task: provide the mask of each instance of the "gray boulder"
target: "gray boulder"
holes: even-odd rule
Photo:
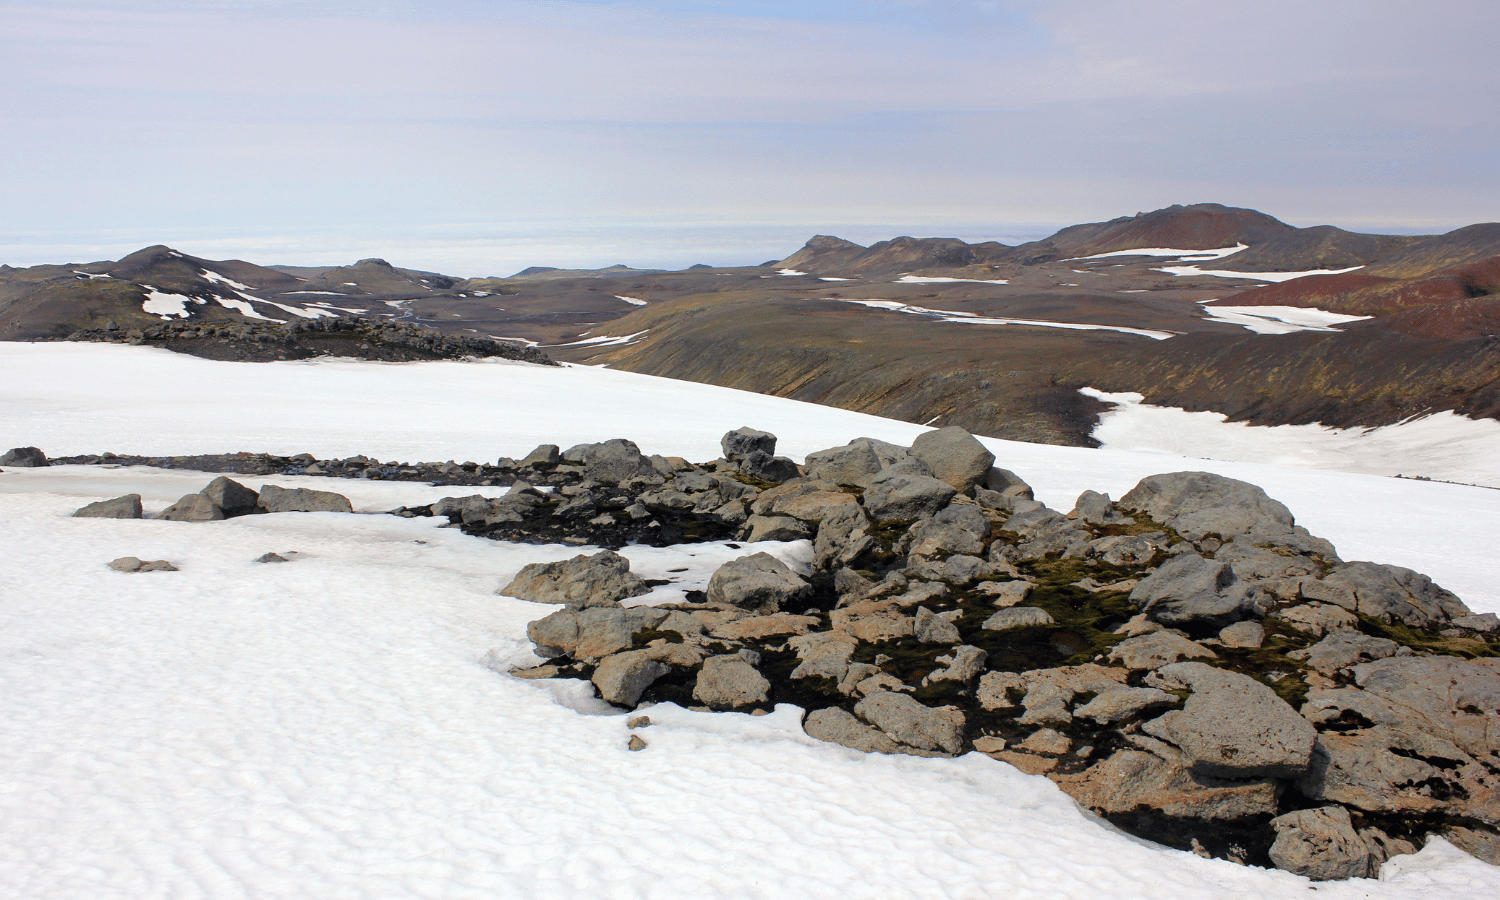
[[[140,494],[129,494],[121,497],[89,504],[75,511],[73,517],[88,517],[126,519],[141,519],[143,514]]]
[[[337,493],[300,488],[287,489],[274,485],[262,485],[258,500],[259,507],[269,513],[284,512],[352,512],[352,506],[347,498]]]
[[[844,679],[848,671],[851,657],[857,646],[856,638],[841,632],[817,632],[793,637],[787,641],[787,646],[795,652],[800,662],[790,675],[791,679],[814,678],[827,678],[836,683]]]
[[[563,604],[574,609],[602,606],[617,606],[621,600],[649,593],[650,588],[642,579],[630,572],[629,560],[612,551],[605,550],[593,555],[581,554],[564,561],[528,564],[521,569],[510,583],[499,590],[499,594],[539,603]]]
[[[50,464],[44,452],[35,447],[22,447],[12,449],[0,455],[0,467],[45,467]]]
[[[805,459],[804,468],[809,478],[825,480],[840,485],[859,485],[870,476],[880,471],[883,464],[870,444],[852,442],[848,445],[808,454]]]
[[[1257,612],[1256,597],[1245,584],[1239,583],[1231,566],[1223,561],[1206,559],[1196,553],[1186,552],[1171,558],[1131,590],[1130,599],[1154,621],[1171,626],[1199,623],[1221,628],[1250,617]]]
[[[1417,627],[1445,623],[1452,618],[1470,615],[1470,611],[1457,596],[1435,584],[1426,576],[1404,567],[1356,561],[1338,566],[1321,580],[1307,579],[1302,582],[1302,594],[1307,599],[1329,602],[1354,612],[1382,619],[1387,622],[1399,621]]]
[[[949,484],[958,492],[967,492],[980,482],[990,470],[995,458],[992,453],[964,429],[957,427],[947,427],[920,434],[913,442],[910,453],[928,464],[936,478]]]
[[[1277,786],[1269,780],[1245,781],[1219,780],[1190,771],[1183,763],[1181,755],[1170,748],[1148,739],[1136,739],[1151,750],[1133,749],[1120,750],[1084,772],[1082,778],[1059,782],[1059,786],[1083,806],[1102,814],[1126,814],[1145,809],[1157,810],[1169,817],[1210,822],[1236,822],[1251,816],[1273,814],[1277,806]]]
[[[956,756],[962,749],[965,718],[960,711],[949,708],[932,708],[925,706],[906,694],[883,691],[877,691],[867,696],[856,705],[854,711],[858,717],[870,723],[900,744],[930,752]]]
[[[1232,648],[1252,649],[1261,647],[1265,639],[1265,630],[1263,625],[1254,621],[1243,621],[1227,627],[1221,630],[1218,636],[1220,641],[1226,646]]]
[[[769,456],[774,455],[777,439],[774,434],[747,427],[743,427],[727,433],[721,438],[721,448],[725,459],[735,462],[741,461],[757,450]]]
[[[1119,507],[1143,512],[1155,520],[1169,526],[1188,539],[1196,541],[1210,534],[1225,536],[1253,532],[1272,534],[1292,532],[1295,519],[1284,505],[1268,497],[1262,489],[1255,485],[1207,472],[1178,472],[1148,476],[1117,502]]]
[[[822,571],[834,570],[852,565],[876,543],[870,533],[873,526],[862,508],[856,503],[843,505],[820,522],[814,542],[814,567]]]
[[[787,516],[771,516],[751,515],[742,528],[743,540],[751,543],[765,541],[790,541],[803,539],[812,535],[809,529],[801,520]]]
[[[982,488],[997,493],[1013,502],[1022,500],[1027,501],[1034,500],[1033,488],[1013,472],[1004,468],[992,467],[985,475],[980,484]]]
[[[1086,489],[1078,498],[1073,511],[1069,518],[1074,518],[1098,526],[1131,524],[1132,519],[1116,510],[1108,495]]]
[[[153,518],[162,520],[191,522],[196,521],[217,521],[225,518],[223,511],[207,497],[199,493],[186,495]]]
[[[963,645],[954,649],[951,662],[944,668],[933,671],[928,676],[928,682],[953,681],[963,684],[970,684],[983,673],[988,656],[987,652],[978,647]]]
[[[1305,661],[1316,670],[1326,675],[1362,662],[1387,658],[1395,655],[1400,648],[1394,641],[1357,632],[1339,632],[1328,636],[1310,647],[1290,652],[1288,657]]]
[[[901,472],[894,466],[883,471],[872,479],[862,498],[866,513],[874,522],[911,522],[937,513],[957,494],[956,489],[946,482],[932,477]]]
[[[762,481],[780,484],[801,476],[801,471],[795,462],[788,457],[774,456],[759,450],[752,450],[739,463],[739,469],[742,474]]]
[[[1114,646],[1107,657],[1111,660],[1122,663],[1125,667],[1134,671],[1159,669],[1163,666],[1186,659],[1203,658],[1217,658],[1217,654],[1210,649],[1173,632],[1164,630],[1130,638]]]
[[[584,475],[586,479],[605,484],[617,485],[633,477],[657,475],[655,468],[634,442],[624,439],[614,439],[590,446],[583,452]]]
[[[1144,731],[1179,748],[1193,771],[1216,777],[1298,777],[1308,771],[1317,734],[1312,725],[1266,686],[1246,676],[1194,662],[1180,662],[1165,666],[1148,678],[1148,684],[1159,687],[1188,687],[1192,692],[1181,710],[1172,711],[1145,724]]]
[[[807,735],[816,739],[840,745],[864,752],[891,754],[909,752],[909,748],[905,748],[879,730],[861,722],[848,712],[838,707],[831,707],[810,712],[804,722],[804,730]]]
[[[1050,626],[1055,624],[1055,620],[1044,610],[1036,607],[1016,606],[1000,610],[986,620],[981,627],[990,631],[1004,631],[1031,627]]]
[[[1277,817],[1270,822],[1277,836],[1269,852],[1271,860],[1278,868],[1317,881],[1370,877],[1374,867],[1370,848],[1355,830],[1347,809],[1337,806],[1300,810]]]
[[[1089,719],[1102,724],[1112,724],[1129,720],[1147,711],[1177,705],[1180,701],[1176,696],[1155,688],[1139,688],[1121,686],[1108,689],[1100,693],[1092,700],[1074,710],[1071,714],[1077,718]]]
[[[558,465],[563,459],[558,445],[542,444],[537,447],[518,462],[518,466],[527,467],[550,467]]]
[[[651,658],[647,650],[637,650],[613,655],[603,660],[595,670],[591,680],[598,689],[601,697],[608,702],[620,706],[633,707],[638,703],[641,695],[657,680],[669,672],[671,668],[666,664]]]
[[[912,627],[912,634],[919,642],[955,644],[961,639],[959,630],[945,617],[936,615],[926,607],[918,607]]]
[[[219,476],[209,483],[200,493],[219,507],[227,518],[258,512],[259,496],[257,492],[225,476]]]
[[[709,602],[772,613],[779,611],[782,606],[806,595],[810,590],[809,585],[782,562],[769,554],[761,552],[733,560],[720,567],[711,578],[706,593]]]
[[[741,654],[708,657],[697,676],[693,694],[694,698],[713,709],[734,709],[767,702],[771,683]]]

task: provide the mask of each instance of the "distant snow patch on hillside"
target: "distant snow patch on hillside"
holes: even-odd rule
[[[1408,419],[1394,425],[1372,428],[1337,428],[1314,424],[1263,427],[1229,420],[1223,413],[1190,411],[1146,404],[1142,394],[1131,392],[1109,393],[1086,387],[1080,393],[1116,406],[1102,414],[1092,436],[1109,449],[1152,451],[1220,460],[1254,462],[1387,476],[1406,475],[1500,488],[1500,421],[1469,418],[1449,411]]]
[[[777,271],[777,274],[783,276],[803,276],[809,273],[807,273],[790,268],[782,268]]]
[[[285,320],[274,319],[257,312],[249,301],[258,299],[241,294],[238,298],[219,295],[215,296],[221,306],[236,311],[249,318],[281,323]]]
[[[644,306],[648,305],[648,302],[644,300],[621,295],[615,295],[615,298],[635,306]]]
[[[1070,261],[1135,256],[1149,256],[1176,257],[1191,261],[1207,261],[1226,257],[1247,249],[1248,245],[1241,243],[1234,246],[1210,250],[1190,250],[1166,248],[1143,248],[1115,251],[1075,258]]]
[[[1332,326],[1372,318],[1368,316],[1347,315],[1311,308],[1279,306],[1209,306],[1201,303],[1206,314],[1205,320],[1241,326],[1257,334],[1283,334],[1301,331],[1335,332],[1341,330]]]
[[[204,278],[212,283],[221,284],[242,291],[253,290],[250,286],[240,283],[220,274],[204,268],[202,272]]]
[[[647,333],[649,329],[625,336],[598,336],[560,344],[542,345],[547,347],[606,346],[623,346],[633,343]]]
[[[818,280],[827,282],[835,282],[852,281],[856,279],[830,276],[823,276]]]
[[[1152,270],[1181,277],[1202,276],[1210,276],[1251,280],[1279,283],[1313,275],[1328,275],[1341,274],[1354,271],[1364,267],[1360,266],[1334,270],[1310,270],[1295,272],[1244,272],[1229,270],[1206,270],[1193,265],[1159,267]]]
[[[909,275],[901,275],[895,283],[920,284],[949,283],[958,283],[962,282],[988,284],[1008,284],[1008,279],[996,279],[992,280],[959,278],[953,277]]]
[[[158,290],[148,285],[144,285],[148,292],[142,307],[144,312],[158,316],[163,319],[169,319],[175,317],[186,318],[190,315],[185,305],[193,299],[183,295]]]
[[[1119,326],[1060,322],[1042,320],[980,316],[976,314],[933,309],[903,304],[898,301],[874,300],[845,300],[845,302],[896,312],[918,315],[931,319],[961,324],[986,325],[1012,325],[1081,330],[1105,330],[1147,337],[1157,340],[1163,340],[1176,336],[1173,332],[1160,331]]]

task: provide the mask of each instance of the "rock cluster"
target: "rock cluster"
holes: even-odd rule
[[[784,701],[805,707],[807,734],[864,751],[939,757],[977,750],[1050,779],[1083,804],[1128,830],[1176,846],[1327,879],[1373,875],[1386,857],[1410,851],[1435,831],[1493,862],[1500,839],[1500,620],[1471,614],[1457,597],[1416,572],[1395,566],[1344,560],[1256,486],[1200,471],[1150,476],[1119,500],[1087,491],[1069,514],[1045,507],[976,440],[956,428],[929,432],[907,449],[867,438],[809,455],[802,468],[774,454],[774,436],[744,429],[724,437],[725,459],[704,466],[654,465],[622,440],[557,454],[586,475],[558,504],[598,500],[636,478],[653,482],[637,499],[647,516],[675,507],[738,529],[741,540],[809,538],[814,556],[810,571],[796,571],[769,554],[752,554],[720,567],[700,601],[629,609],[620,602],[643,591],[621,556],[600,554],[528,569],[501,592],[562,606],[527,632],[546,663],[517,675],[588,678],[608,702],[627,707],[669,700],[704,709],[758,711]],[[430,511],[469,520],[521,505],[507,498],[468,509],[460,499]]]
[[[348,498],[333,492],[299,488],[289,489],[264,484],[259,493],[231,479],[222,476],[215,479],[200,492],[186,495],[153,518],[171,521],[216,521],[245,515],[280,512],[353,512]],[[140,494],[130,494],[117,498],[88,504],[74,512],[74,517],[93,518],[143,519]]]
[[[295,320],[284,324],[272,322],[218,323],[164,322],[141,329],[101,328],[72,332],[67,340],[154,345],[210,358],[258,361],[308,358],[331,355],[395,361],[497,357],[546,365],[557,365],[544,352],[518,342],[446,334],[406,323],[350,316]]]

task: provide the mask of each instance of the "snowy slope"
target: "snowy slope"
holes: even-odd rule
[[[573,548],[504,545],[436,527],[439,521],[353,514],[281,514],[210,523],[70,519],[81,503],[135,489],[153,511],[209,480],[207,474],[66,466],[1,472],[0,478],[0,895],[33,898],[747,898],[1393,898],[1497,896],[1500,872],[1434,841],[1422,854],[1386,864],[1382,881],[1323,884],[1150,846],[1098,823],[1049,783],[978,754],[951,760],[871,756],[806,739],[790,706],[764,718],[653,707],[646,751],[628,752],[626,724],[571,682],[521,682],[484,666],[531,661],[524,624],[552,609],[493,595],[523,562],[571,556]],[[865,434],[907,441],[921,428],[771,398],[586,368],[556,370],[512,364],[226,364],[132,347],[0,344],[0,445],[37,444],[51,451],[261,449],[428,459],[515,455],[535,444],[631,435],[649,450],[711,458],[721,431],[746,423],[776,431],[795,455]],[[1500,524],[1495,491],[1243,464],[1216,464],[1230,474],[1259,473],[1316,533],[1381,547]],[[1180,458],[993,443],[1054,504],[1087,485],[1119,492],[1144,473],[1182,467]],[[699,582],[734,549],[716,546],[625,550],[638,571]],[[349,493],[359,511],[430,500],[453,489],[279,476],[275,484],[316,484]],[[122,575],[103,566],[122,554],[174,560],[181,572]],[[267,550],[293,557],[290,564],[253,564]],[[794,561],[806,543],[773,548]]]

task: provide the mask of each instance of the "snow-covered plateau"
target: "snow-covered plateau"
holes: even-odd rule
[[[352,499],[356,513],[283,513],[206,523],[71,518],[84,502],[140,492],[149,515],[210,480],[206,473],[98,466],[0,470],[0,895],[31,898],[894,898],[1446,898],[1500,896],[1500,871],[1433,839],[1422,852],[1386,862],[1379,879],[1315,884],[1290,874],[1196,857],[1131,838],[1082,810],[1050,782],[975,752],[952,760],[864,754],[805,737],[794,706],[761,717],[653,706],[644,751],[629,752],[627,723],[580,681],[524,681],[495,670],[534,662],[524,626],[554,609],[494,594],[525,563],[570,557],[580,548],[496,543],[438,526],[442,520],[364,514],[438,499],[453,488],[294,476],[263,481],[336,490]],[[714,459],[722,433],[745,424],[775,432],[793,458],[864,435],[908,444],[924,427],[727,389],[586,367],[549,368],[510,362],[381,364],[345,360],[255,364],[214,362],[143,347],[0,343],[0,446],[37,445],[53,456],[109,451],[151,454],[253,451],[434,461],[520,456],[535,446],[629,437],[649,452]],[[1346,557],[1402,564],[1429,574],[1479,611],[1500,610],[1499,492],[1476,487],[1150,452],[1052,447],[986,440],[1001,464],[1020,473],[1048,504],[1066,509],[1084,488],[1121,494],[1147,473],[1201,468],[1260,484]],[[728,557],[768,546],[715,544],[623,550],[643,577],[679,580],[644,599],[656,603],[702,583]],[[104,564],[123,555],[171,560],[181,571],[122,574]],[[789,563],[806,559],[805,541],[770,547]],[[253,561],[270,550],[292,560],[275,566]]]

